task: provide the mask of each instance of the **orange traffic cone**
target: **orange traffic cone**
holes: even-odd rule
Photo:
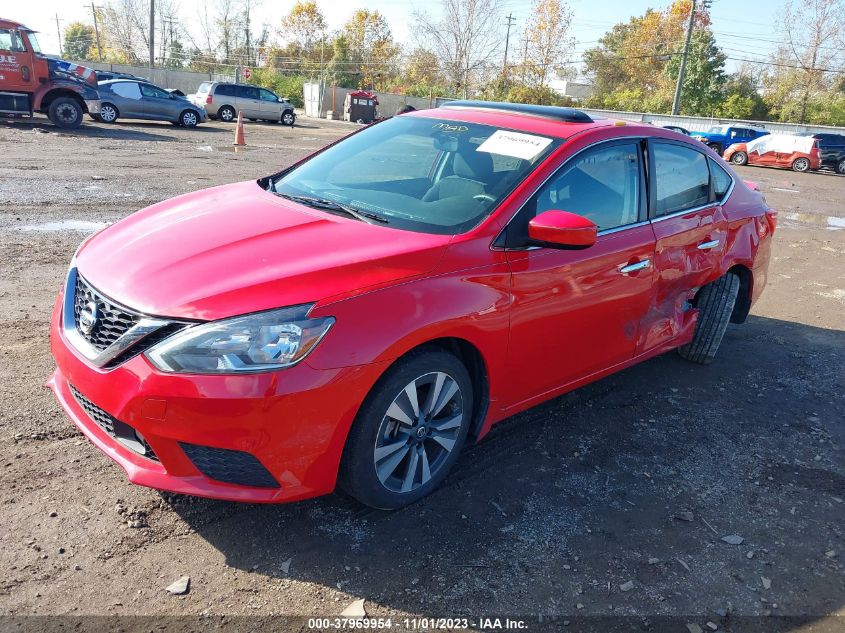
[[[241,110],[238,113],[237,123],[235,133],[234,145],[239,146],[246,146],[244,135],[244,131],[243,116]]]

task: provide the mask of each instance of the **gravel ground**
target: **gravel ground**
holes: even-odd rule
[[[122,471],[85,440],[42,387],[53,366],[48,347],[49,314],[72,252],[87,232],[164,198],[193,190],[271,173],[355,128],[344,123],[303,121],[293,128],[247,123],[247,148],[233,152],[231,126],[214,122],[192,131],[154,123],[91,125],[73,133],[59,133],[42,118],[0,123],[5,159],[0,167],[0,485],[0,615],[0,629],[9,630],[12,616],[249,615],[336,615],[362,597],[369,616],[465,616],[478,628],[481,616],[507,614],[531,619],[558,617],[554,625],[624,626],[626,630],[696,630],[709,622],[728,630],[843,630],[845,611],[845,426],[845,277],[845,177],[744,167],[739,174],[760,184],[770,204],[781,211],[767,290],[744,326],[730,326],[716,363],[701,368],[668,353],[508,420],[466,453],[442,489],[413,507],[390,513],[371,511],[340,495],[283,506],[244,505],[169,495],[127,484]],[[191,576],[189,593],[173,597],[164,589],[183,575]],[[741,545],[724,542],[729,535],[741,536]]]

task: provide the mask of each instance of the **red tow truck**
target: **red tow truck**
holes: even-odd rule
[[[99,95],[97,91],[97,77],[95,71],[66,61],[47,57],[41,52],[34,31],[17,22],[0,18],[0,116],[32,116],[33,112],[45,113],[57,127],[70,129],[80,127],[85,112],[95,116],[99,111]]]

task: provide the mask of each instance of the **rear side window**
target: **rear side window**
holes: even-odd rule
[[[221,84],[216,87],[215,94],[219,96],[234,96],[235,92],[234,91],[234,86],[230,84]]]
[[[663,143],[653,143],[655,170],[654,178],[656,182],[656,204],[655,215],[660,216],[705,205],[709,202],[710,176],[705,155],[695,150],[678,145]]]
[[[127,82],[118,82],[120,83],[111,84],[111,89],[115,94],[128,99],[141,99],[141,92],[137,83]]]
[[[259,99],[259,96],[257,88],[245,86],[238,86],[238,96],[242,98],[253,99]]]
[[[715,197],[716,201],[722,201],[722,200],[728,191],[732,183],[732,178],[719,164],[712,160],[709,160],[710,169]]]

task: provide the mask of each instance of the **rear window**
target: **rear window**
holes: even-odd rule
[[[203,94],[208,93],[211,85],[211,83],[207,82],[205,82],[200,84],[197,90],[197,94]]]
[[[705,155],[693,149],[668,143],[654,143],[654,150],[656,193],[656,215],[660,216],[708,204],[710,187],[709,182],[710,176]]]

